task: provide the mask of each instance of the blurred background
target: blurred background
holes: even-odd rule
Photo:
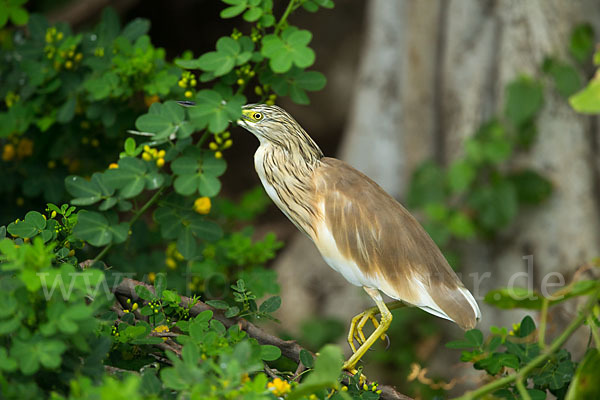
[[[283,97],[276,102],[291,113],[327,154],[343,159],[371,177],[412,210],[429,231],[481,305],[483,314],[480,329],[510,325],[523,317],[520,311],[501,311],[482,302],[487,291],[511,284],[538,289],[571,281],[576,270],[597,256],[600,242],[600,129],[597,118],[575,114],[565,98],[583,86],[594,72],[590,56],[578,58],[577,32],[596,44],[600,30],[600,4],[597,0],[553,1],[464,0],[442,1],[390,0],[338,0],[333,10],[294,13],[290,22],[312,32],[316,61],[314,68],[327,76],[326,89],[310,94],[310,105],[297,105]],[[268,329],[298,339],[313,350],[330,341],[343,342],[350,318],[371,305],[369,297],[326,266],[309,240],[298,233],[273,204],[257,219],[256,237],[272,230],[285,244],[269,267],[277,271],[283,302],[277,316],[281,321]],[[103,8],[113,6],[124,24],[140,16],[151,20],[150,36],[154,45],[165,49],[169,60],[190,49],[195,56],[213,50],[215,41],[240,26],[240,20],[223,20],[218,17],[224,3],[212,0],[120,0],[38,1],[28,2],[28,11],[44,13],[51,22],[67,22],[75,31],[95,25]],[[366,357],[365,364],[380,381],[397,383],[401,391],[425,397],[441,388],[460,391],[478,381],[469,365],[459,364],[459,351],[445,349],[443,343],[463,336],[456,326],[416,310],[395,310],[388,350],[382,343]],[[229,166],[223,181],[223,194],[235,199],[260,184],[252,166],[257,140],[240,128],[233,128],[234,145],[226,155]],[[39,201],[39,194],[25,195],[5,188],[2,221],[22,214]],[[569,304],[552,312],[549,336],[573,316],[574,305]],[[283,12],[285,2],[275,0],[276,14]],[[429,381],[414,372],[427,367]],[[582,336],[577,336],[570,343],[575,352]]]

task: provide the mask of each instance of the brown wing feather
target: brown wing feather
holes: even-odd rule
[[[317,196],[323,203],[323,210],[326,223],[335,240],[338,249],[346,259],[354,260],[362,273],[369,277],[380,276],[389,284],[395,293],[385,293],[394,298],[418,305],[425,289],[427,294],[448,317],[465,329],[471,328],[475,325],[478,312],[465,296],[464,286],[449,265],[437,246],[423,228],[407,210],[372,180],[342,161],[330,158],[323,158],[314,175]]]

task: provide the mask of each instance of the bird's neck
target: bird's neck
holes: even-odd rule
[[[310,237],[314,236],[311,220],[318,211],[313,209],[314,182],[313,177],[314,170],[319,166],[322,153],[318,158],[315,153],[306,158],[297,152],[293,153],[282,147],[274,144],[262,142],[255,154],[255,167],[261,181],[268,195],[289,219],[302,231]]]

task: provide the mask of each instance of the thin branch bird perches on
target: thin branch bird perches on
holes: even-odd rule
[[[204,311],[209,310],[213,312],[213,318],[223,323],[226,328],[236,325],[250,336],[255,339],[262,345],[272,345],[278,347],[281,351],[282,355],[300,364],[300,351],[307,350],[292,340],[283,340],[266,332],[245,319],[236,317],[232,318],[225,317],[222,311],[214,308],[201,301],[196,301],[190,311],[190,317],[194,317]],[[134,288],[139,285],[144,286],[154,293],[154,286],[128,278],[124,278],[118,286],[114,290],[114,294],[117,296],[131,299],[131,301],[141,301]],[[380,385],[381,393],[381,399],[388,400],[412,400],[412,398],[398,392],[391,386],[384,385]],[[188,307],[192,302],[191,298],[184,296],[180,296],[182,300],[181,307]],[[161,346],[161,349],[173,351],[173,347]]]

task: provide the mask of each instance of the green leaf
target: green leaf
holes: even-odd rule
[[[76,96],[70,96],[67,100],[59,109],[56,118],[57,121],[64,124],[70,122],[73,118],[75,114],[76,100]]]
[[[476,171],[472,163],[466,160],[460,160],[453,163],[450,168],[448,174],[448,183],[450,190],[454,193],[460,193],[464,191],[474,180],[476,176]]]
[[[314,364],[314,359],[312,354],[308,351],[304,349],[302,349],[299,354],[300,361],[301,361],[303,365],[307,368],[313,368]]]
[[[506,92],[506,100],[504,112],[505,116],[512,122],[514,126],[518,126],[534,118],[536,114],[540,111],[543,105],[543,89],[541,83],[525,76],[521,77],[507,85]]]
[[[263,14],[263,10],[261,8],[257,7],[251,7],[244,13],[243,18],[244,20],[250,22],[254,22],[258,20]]]
[[[225,310],[229,308],[229,304],[226,302],[222,300],[209,300],[205,302],[205,303],[212,307],[216,309]]]
[[[189,227],[184,227],[180,233],[177,240],[177,249],[185,259],[189,259],[193,258],[196,254],[197,247],[197,243]]]
[[[220,12],[220,17],[224,19],[232,18],[240,14],[246,9],[247,5],[245,4],[239,4],[239,5],[228,7],[224,9]]]
[[[306,30],[299,30],[295,28],[289,27],[282,32],[281,38],[273,34],[265,35],[262,40],[261,54],[269,59],[269,64],[272,70],[277,73],[282,73],[287,72],[291,68],[293,64],[300,68],[304,68],[308,67],[314,63],[315,57],[314,51],[307,46],[312,38],[312,34]]]
[[[9,224],[7,228],[8,233],[14,236],[24,238],[30,238],[36,235],[38,232],[37,228],[30,223],[24,221],[20,221],[16,223],[14,222]]]
[[[260,305],[259,310],[260,312],[269,313],[275,312],[280,307],[281,303],[281,298],[278,296],[272,296],[266,300]]]
[[[425,162],[418,167],[415,171],[410,182],[407,197],[407,203],[408,207],[413,208],[421,207],[430,203],[443,203],[445,199],[444,186],[444,175],[439,166],[432,162]]]
[[[132,157],[122,157],[118,163],[118,168],[110,169],[104,172],[104,180],[107,186],[113,190],[120,189],[120,195],[125,199],[134,197],[140,194],[148,182],[147,183],[146,177],[147,167],[145,162],[139,159]],[[150,182],[149,187],[156,188],[157,186]]]
[[[600,398],[600,381],[598,378],[598,371],[600,371],[600,350],[596,348],[589,348],[585,356],[582,361],[578,366],[565,398],[566,400],[596,399]]]
[[[142,36],[147,34],[150,28],[150,21],[146,19],[142,18],[136,18],[128,23],[124,28],[120,35],[121,36],[127,38],[129,41],[134,42]]]
[[[544,177],[536,172],[531,170],[523,170],[509,175],[510,180],[516,189],[519,203],[530,204],[534,205],[539,204],[549,197],[553,189],[552,183]]]
[[[14,24],[18,26],[27,24],[28,20],[29,20],[29,16],[28,12],[24,9],[20,7],[14,7],[16,8],[12,8],[10,14],[10,18]],[[1,23],[0,26],[2,25]]]
[[[115,225],[110,225],[106,217],[100,213],[81,210],[78,214],[77,224],[73,231],[74,237],[86,241],[92,245],[97,247],[104,246],[112,242],[117,243],[121,243],[127,238],[129,229],[127,223],[122,223]]]
[[[584,89],[569,97],[569,102],[575,111],[586,114],[595,114],[600,113],[600,76],[596,76]]]
[[[260,346],[261,353],[260,354],[260,358],[265,361],[274,361],[280,358],[281,354],[281,350],[277,347],[272,345],[264,345]]]
[[[65,178],[65,188],[75,199],[70,203],[77,205],[91,205],[101,200],[102,196],[102,190],[96,181],[90,181],[78,176],[69,176]]]
[[[229,98],[225,98],[218,92],[211,90],[200,90],[196,96],[196,106],[189,109],[190,119],[197,129],[202,129],[208,125],[209,130],[214,133],[218,133],[224,131],[227,127],[230,121],[237,120],[241,115],[241,107],[245,102],[245,98],[240,95],[236,95]]]
[[[337,379],[340,374],[343,361],[343,357],[339,347],[332,345],[326,345],[319,351],[319,355],[315,361],[314,369],[293,392],[286,397],[289,400],[295,400],[321,389],[330,388],[337,388],[339,384]]]
[[[573,30],[570,37],[569,50],[572,56],[580,63],[586,62],[591,56],[594,51],[595,42],[593,29],[591,25],[587,23],[576,26]]]
[[[493,231],[500,229],[508,225],[514,218],[518,211],[518,202],[517,193],[514,184],[506,179],[502,179],[493,184],[480,187],[473,191],[468,200],[469,203],[478,213],[476,221],[480,223],[482,227],[488,230]]]
[[[510,288],[504,288],[492,290],[487,293],[484,299],[485,302],[501,309],[509,309],[520,308],[538,310],[542,308],[542,296],[535,291],[529,289],[518,287],[512,287]]]
[[[155,300],[157,297],[145,286],[141,285],[137,285],[136,287],[135,285],[135,291],[136,293],[141,299],[151,301]]]
[[[552,58],[545,58],[543,65],[543,70],[553,78],[556,88],[560,95],[567,98],[582,88],[582,84],[579,73],[572,65],[564,63]]]
[[[465,332],[465,336],[463,340],[452,341],[446,344],[447,348],[455,349],[472,348],[478,348],[482,346],[483,342],[483,335],[481,331],[477,329],[473,329]]]

